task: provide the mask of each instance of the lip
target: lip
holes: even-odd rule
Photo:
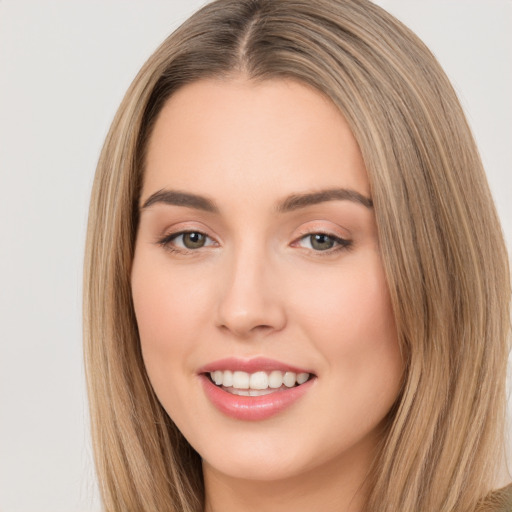
[[[293,366],[274,360],[260,357],[248,360],[229,358],[219,360],[201,367],[198,372],[202,387],[207,397],[218,410],[225,415],[235,419],[246,421],[261,421],[272,417],[280,413],[300,400],[312,387],[317,379],[315,375],[305,383],[295,387],[285,389],[281,389],[267,395],[251,397],[232,394],[215,385],[207,375],[210,371],[221,370],[244,371],[248,373],[253,373],[257,371],[292,371],[296,373],[314,373],[307,370]]]
[[[249,373],[254,373],[258,371],[270,371],[274,370],[286,372],[287,371],[298,373],[314,373],[311,370],[297,367],[275,360],[263,357],[258,357],[250,359],[243,359],[231,357],[218,360],[208,364],[202,367],[198,370],[198,374],[209,373],[217,370],[224,371],[228,370],[235,371],[243,371]]]

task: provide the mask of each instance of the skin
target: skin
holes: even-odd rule
[[[330,200],[280,213],[275,206],[291,195],[344,187],[370,198],[369,182],[358,145],[340,111],[319,92],[294,81],[272,80],[256,84],[240,76],[227,80],[204,80],[183,87],[169,99],[158,118],[149,142],[141,202],[141,213],[132,272],[133,298],[146,368],[155,392],[167,412],[202,458],[206,490],[206,511],[312,511],[321,503],[323,511],[361,512],[366,492],[364,481],[382,435],[385,419],[399,392],[403,368],[381,257],[373,208],[351,200]],[[264,421],[243,421],[223,415],[208,400],[199,381],[198,369],[207,363],[231,356],[249,359],[260,355],[313,371],[317,378],[307,393],[289,408]],[[158,202],[142,207],[154,193],[166,188],[208,197],[217,206],[218,212]],[[205,246],[186,250],[183,237],[168,238],[185,230],[205,233]],[[348,248],[332,241],[332,248],[319,250],[309,235],[319,232],[350,241]]]

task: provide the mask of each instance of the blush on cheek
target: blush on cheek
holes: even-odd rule
[[[192,317],[189,300],[179,292],[180,288],[166,278],[169,272],[147,271],[147,265],[144,272],[137,272],[132,280],[132,297],[140,335],[142,343],[165,344],[169,342],[169,335],[178,329],[184,324],[190,328]]]

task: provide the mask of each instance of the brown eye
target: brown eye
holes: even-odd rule
[[[324,233],[312,233],[302,237],[299,241],[299,246],[318,252],[326,251],[333,252],[339,249],[347,249],[352,245],[352,241]]]
[[[182,237],[182,242],[184,247],[188,249],[196,249],[200,248],[204,246],[206,242],[206,237],[203,233],[195,232],[187,232],[180,235],[176,238]]]
[[[193,251],[208,247],[218,246],[217,242],[205,233],[198,231],[182,231],[180,232],[172,233],[157,241],[158,244],[171,253],[176,253],[185,254],[189,251]]]
[[[334,238],[328,235],[320,233],[309,235],[311,247],[315,250],[322,251],[330,249],[334,246],[336,242]]]

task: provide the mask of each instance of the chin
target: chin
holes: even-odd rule
[[[203,468],[206,466],[215,472],[220,473],[232,479],[265,482],[278,482],[296,477],[308,470],[303,465],[279,457],[274,454],[267,456],[263,453],[258,458],[248,454],[244,456],[232,457],[219,456],[208,460],[203,459]]]

